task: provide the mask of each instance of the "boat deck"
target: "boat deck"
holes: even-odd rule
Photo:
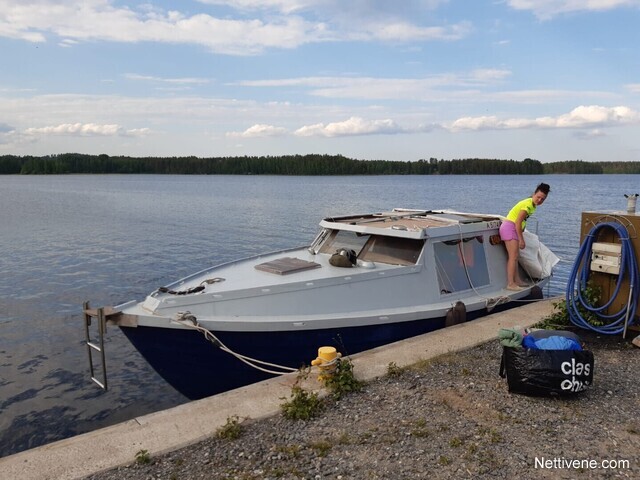
[[[166,286],[174,290],[184,290],[202,285],[206,286],[204,292],[216,292],[221,294],[226,292],[256,288],[275,288],[293,283],[306,282],[315,282],[366,274],[373,276],[392,270],[407,269],[403,266],[380,263],[373,268],[334,268],[329,263],[329,255],[311,254],[307,246],[298,248],[275,252],[216,266]],[[287,269],[292,264],[300,267]]]

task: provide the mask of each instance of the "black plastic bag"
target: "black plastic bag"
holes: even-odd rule
[[[593,383],[594,359],[592,352],[587,350],[544,350],[520,348],[503,347],[500,375],[503,379],[506,375],[509,392],[540,396],[563,395],[572,395],[585,390]]]

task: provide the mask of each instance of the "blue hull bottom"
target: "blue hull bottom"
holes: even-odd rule
[[[190,399],[199,399],[266,379],[272,376],[249,366],[207,341],[202,334],[194,330],[172,329],[145,327],[120,327],[126,336],[157,373],[178,391]],[[442,318],[373,326],[349,327],[321,330],[280,332],[213,332],[225,345],[235,352],[264,361],[296,368],[310,364],[316,357],[320,346],[333,346],[344,356],[356,353],[432,331],[443,327],[446,321]],[[467,314],[467,320],[486,315],[486,310]],[[508,304],[495,309],[492,313],[509,308]]]
[[[194,330],[183,330],[147,327],[128,328],[122,326],[122,330],[134,346],[160,375],[177,390],[190,399],[199,399],[273,377],[249,366],[207,341],[202,334]],[[318,348],[322,346],[334,346],[343,356],[356,353],[444,327],[444,319],[416,321],[398,325],[387,325],[304,331],[276,332],[213,332],[225,345],[235,352],[267,362],[297,368],[311,363],[317,356]]]

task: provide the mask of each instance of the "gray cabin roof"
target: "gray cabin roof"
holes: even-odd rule
[[[465,233],[499,227],[501,217],[493,215],[466,213],[444,210],[425,210],[395,209],[388,212],[325,218],[320,222],[320,226],[332,229],[353,231],[360,233],[419,239],[451,235],[451,233]]]

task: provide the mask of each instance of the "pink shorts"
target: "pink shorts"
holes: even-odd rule
[[[518,240],[515,223],[507,220],[504,220],[499,229],[500,236],[503,241],[514,240]]]

